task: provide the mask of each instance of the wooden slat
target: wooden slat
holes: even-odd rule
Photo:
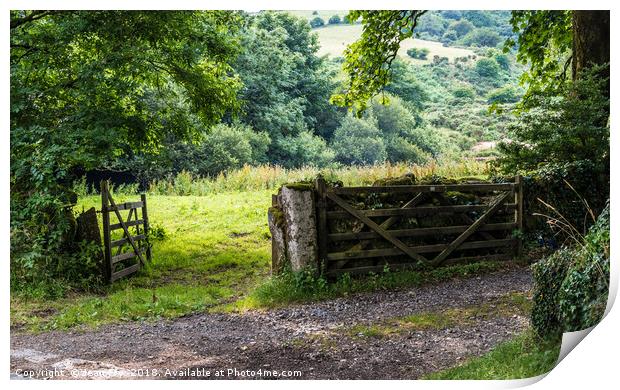
[[[395,256],[402,255],[402,250],[395,248],[385,248],[383,249],[373,249],[358,251],[337,252],[329,253],[327,257],[329,261],[337,261],[347,259],[361,259],[366,258]],[[456,250],[475,249],[500,247],[513,246],[516,241],[513,237],[507,239],[487,240],[466,242],[460,245]],[[412,251],[416,253],[434,253],[444,251],[450,244],[434,244],[412,247],[407,247]]]
[[[383,265],[346,268],[338,269],[330,269],[324,274],[329,277],[335,276],[347,273],[352,275],[361,274],[366,274],[371,272],[380,273],[385,269],[386,264],[381,264]],[[465,263],[484,261],[494,261],[509,260],[513,257],[507,253],[498,254],[482,256],[462,257],[449,259],[445,261],[446,265],[460,264]],[[404,263],[400,264],[387,264],[391,272],[392,271],[405,270],[414,268],[418,264],[412,263]]]
[[[439,199],[440,204],[446,206],[450,205],[450,203],[444,195],[440,193],[434,193],[433,195],[438,201]],[[470,225],[475,221],[465,213],[461,213],[457,215],[465,224]],[[496,239],[490,233],[483,231],[479,230],[480,234],[484,239],[491,240]]]
[[[367,217],[375,217],[398,216],[404,217],[409,216],[420,216],[433,215],[439,213],[462,213],[475,211],[477,212],[486,211],[489,206],[487,205],[453,205],[449,206],[423,206],[409,209],[397,208],[392,208],[368,210],[355,210]],[[328,219],[340,219],[344,217],[350,216],[350,213],[343,211],[329,211],[327,213]],[[508,203],[501,206],[502,210],[512,210],[516,209],[516,204],[512,203]]]
[[[123,221],[126,223],[132,220],[132,217],[136,211],[136,209],[130,209],[127,219],[127,220]],[[122,252],[122,248],[120,245],[117,249],[115,256],[117,256]],[[127,236],[124,232],[123,234],[123,238],[126,238]],[[136,230],[138,230],[138,226],[136,226]],[[136,218],[134,219],[137,219],[137,214],[136,212]]]
[[[101,181],[100,185],[101,187],[101,196],[102,204],[101,208],[102,212],[103,234],[104,238],[104,262],[103,266],[104,276],[107,281],[111,281],[112,273],[112,265],[111,260],[112,256],[111,245],[110,246],[111,240],[110,233],[111,229],[110,222],[110,217],[108,211],[108,201],[109,183],[106,181]]]
[[[496,199],[486,212],[481,216],[464,232],[455,239],[451,244],[432,260],[432,263],[436,265],[440,264],[470,236],[492,216],[500,207],[503,202],[507,199],[511,192],[506,192]]]
[[[387,231],[365,216],[342,199],[333,193],[327,192],[327,197],[365,224],[370,228],[379,234],[385,239],[390,242],[403,252],[413,259],[421,261],[427,261],[424,257],[410,250],[409,247],[397,238],[390,235]]]
[[[118,262],[136,257],[137,255],[135,252],[131,251],[132,252],[128,252],[117,255],[112,257],[112,264],[118,263]]]
[[[150,227],[147,210],[147,203],[146,194],[141,194],[141,201],[143,205],[142,208],[142,218],[143,222],[144,233],[146,237],[146,256],[149,263],[152,259],[152,254],[151,245],[148,238],[150,229]],[[136,215],[136,220],[138,219]]]
[[[512,190],[514,183],[500,183],[496,184],[490,183],[484,183],[482,184],[466,184],[444,185],[407,185],[385,186],[344,187],[338,187],[330,188],[329,191],[335,194],[347,194],[370,193],[400,193],[423,192],[445,192],[449,191],[468,192],[506,191]]]
[[[125,226],[128,227],[134,226],[136,225],[143,224],[146,222],[142,219],[137,219],[139,220],[134,220],[125,222]],[[110,225],[110,231],[115,230],[122,229],[123,227],[119,222],[118,224],[114,224]]]
[[[122,216],[116,207],[116,205],[111,195],[108,192],[108,199],[110,203],[114,208],[114,211],[121,225],[128,240],[134,251],[137,255],[141,263],[143,264],[145,263],[144,259],[141,254],[140,250],[135,243],[126,225],[123,220]]]
[[[119,210],[119,211],[132,209],[139,208],[143,207],[143,202],[127,202],[116,205],[115,207],[109,207],[109,211]]]
[[[426,198],[426,194],[422,193],[418,193],[410,200],[401,207],[402,209],[415,207],[424,199]],[[388,229],[401,218],[397,216],[389,218],[383,222],[379,226],[386,230]],[[363,241],[348,249],[354,251],[358,250],[362,250],[366,248],[370,243],[370,241]],[[345,266],[348,260],[344,260],[340,262],[333,265],[334,268],[341,268]],[[376,234],[378,238],[379,236],[376,232],[371,232],[368,233]]]
[[[406,229],[392,230],[387,230],[390,234],[396,237],[421,237],[437,235],[458,234],[464,232],[470,225],[460,225],[458,226],[437,227],[427,228]],[[353,240],[370,240],[380,238],[381,236],[375,232],[352,232],[350,233],[337,233],[329,234],[328,238],[330,242],[346,241]],[[485,224],[477,230],[483,232],[493,231],[510,230],[515,228],[517,224],[513,222],[503,223]],[[356,250],[358,249],[351,248],[351,250]]]
[[[137,272],[140,268],[140,263],[137,263],[133,265],[123,269],[123,270],[113,273],[110,281],[112,282],[130,274]]]
[[[110,242],[112,247],[120,246],[128,242],[128,240],[126,237],[124,238]],[[141,235],[135,235],[131,237],[135,240],[142,240],[146,239],[146,236],[143,234],[139,234]]]
[[[521,175],[517,175],[515,179],[516,190],[515,195],[515,203],[517,204],[517,208],[515,212],[515,221],[520,234],[524,233],[523,232],[523,183]],[[522,256],[523,241],[519,237],[516,246],[516,254],[518,257]]]

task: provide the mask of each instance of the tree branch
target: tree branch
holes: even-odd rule
[[[27,23],[40,19],[51,14],[59,12],[59,11],[35,10],[31,12],[31,13],[24,17],[11,20],[10,25],[10,29],[12,30]]]

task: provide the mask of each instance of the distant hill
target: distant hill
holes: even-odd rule
[[[444,47],[442,43],[418,39],[407,39],[402,42],[399,52],[399,56],[412,62],[417,63],[424,63],[431,62],[434,56],[447,57],[451,62],[457,57],[464,57],[476,55],[473,50],[453,47]],[[320,40],[321,48],[318,53],[320,55],[329,55],[332,57],[342,56],[345,48],[359,38],[363,29],[360,24],[338,24],[336,25],[327,25],[314,30],[318,35]],[[426,60],[413,59],[406,54],[407,50],[414,47],[417,48],[426,48],[430,51]]]

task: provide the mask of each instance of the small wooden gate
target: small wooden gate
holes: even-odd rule
[[[522,230],[522,181],[518,175],[513,183],[494,183],[372,186],[366,187],[329,187],[320,176],[315,183],[316,193],[317,234],[320,265],[328,277],[344,273],[357,273],[380,272],[387,266],[392,269],[432,267],[450,263],[506,259],[520,255],[522,245],[519,234],[513,232]],[[384,202],[392,204],[383,208]]]
[[[145,264],[145,254],[146,260],[151,261],[151,247],[148,241],[149,223],[147,209],[146,195],[142,193],[140,202],[128,202],[116,204],[110,193],[108,181],[101,181],[101,193],[102,205],[101,210],[103,222],[105,276],[109,283],[136,272]],[[114,214],[118,223],[111,224],[110,214]],[[115,237],[115,232],[121,230],[121,237]],[[122,211],[128,211],[127,217],[123,218]],[[140,216],[137,209],[141,209]]]

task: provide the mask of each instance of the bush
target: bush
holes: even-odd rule
[[[286,167],[300,167],[305,166],[328,167],[334,163],[335,154],[327,145],[326,141],[322,138],[313,134],[308,131],[304,131],[295,136],[289,136],[282,138],[277,141],[278,147],[282,154],[279,161],[279,165]]]
[[[533,274],[535,282],[534,297],[534,305],[532,311],[532,325],[537,334],[544,339],[557,339],[565,332],[570,332],[584,329],[595,325],[601,320],[607,303],[609,287],[609,204],[607,204],[597,221],[585,238],[574,249],[563,249],[543,260],[533,266]]]
[[[514,103],[519,101],[521,97],[517,89],[512,86],[507,86],[502,88],[496,89],[490,92],[487,97],[487,101],[489,104],[498,103]]]
[[[462,20],[454,22],[453,22],[448,29],[455,32],[458,38],[462,37],[466,35],[474,29],[474,25],[470,22],[466,20]]]
[[[595,67],[591,71],[585,72],[578,81],[565,84],[557,94],[551,95],[544,93],[528,95],[516,120],[510,127],[511,138],[516,142],[500,144],[499,148],[503,155],[496,163],[503,171],[532,170],[541,166],[571,164],[576,161],[591,161],[594,166],[594,172],[609,173],[609,95],[605,93],[607,79],[598,78],[595,73],[601,69]],[[568,178],[571,183],[576,182],[572,178]]]
[[[500,68],[498,64],[494,59],[486,58],[482,58],[476,62],[475,68],[476,72],[479,76],[491,79],[495,79],[499,76]]]
[[[508,55],[502,53],[498,53],[493,56],[495,60],[499,65],[501,69],[507,72],[509,72],[511,68],[511,64]]]
[[[473,100],[475,97],[475,91],[471,86],[467,85],[463,85],[456,87],[452,92],[453,96],[460,99],[464,99]]]
[[[426,48],[411,48],[407,50],[407,54],[411,57],[416,59],[425,60],[426,60],[428,55],[430,52],[430,50]]]
[[[333,138],[332,147],[336,154],[336,160],[344,164],[357,165],[369,165],[384,162],[387,157],[386,149],[381,132],[377,126],[376,121],[357,118],[350,114],[343,121],[340,127],[335,130]]]
[[[310,21],[310,26],[313,28],[317,28],[325,25],[325,23],[323,19],[317,16]]]
[[[444,46],[448,46],[454,42],[457,41],[458,37],[455,31],[453,31],[449,30],[442,36],[440,40],[444,45]]]
[[[445,32],[447,23],[441,16],[435,13],[428,12],[420,18],[416,27],[416,31],[422,34],[426,34],[429,37],[435,37],[433,38],[441,37],[444,32]]]
[[[492,25],[493,21],[489,15],[488,11],[482,11],[473,10],[469,11],[462,11],[462,17],[470,21],[474,26],[479,27],[488,27]]]
[[[341,19],[339,15],[336,14],[336,15],[331,16],[328,21],[328,24],[339,24],[341,23]]]
[[[247,164],[255,164],[264,161],[266,153],[270,143],[269,136],[265,133],[256,133],[248,126],[238,124],[234,125],[219,124],[213,128],[210,134],[208,134],[200,150],[201,158],[193,159],[192,164],[196,164],[201,169],[197,170],[193,169],[191,171],[200,175],[216,175],[222,172],[234,169],[238,169]]]
[[[531,316],[532,325],[537,334],[546,339],[558,338],[562,335],[562,330],[559,309],[558,293],[561,287],[562,282],[566,276],[573,254],[571,250],[567,249],[563,249],[533,265],[532,270],[535,283],[533,295],[533,304]]]
[[[462,38],[462,43],[469,46],[490,47],[496,47],[502,40],[499,34],[493,30],[488,28],[480,28],[474,30],[470,32]]]

